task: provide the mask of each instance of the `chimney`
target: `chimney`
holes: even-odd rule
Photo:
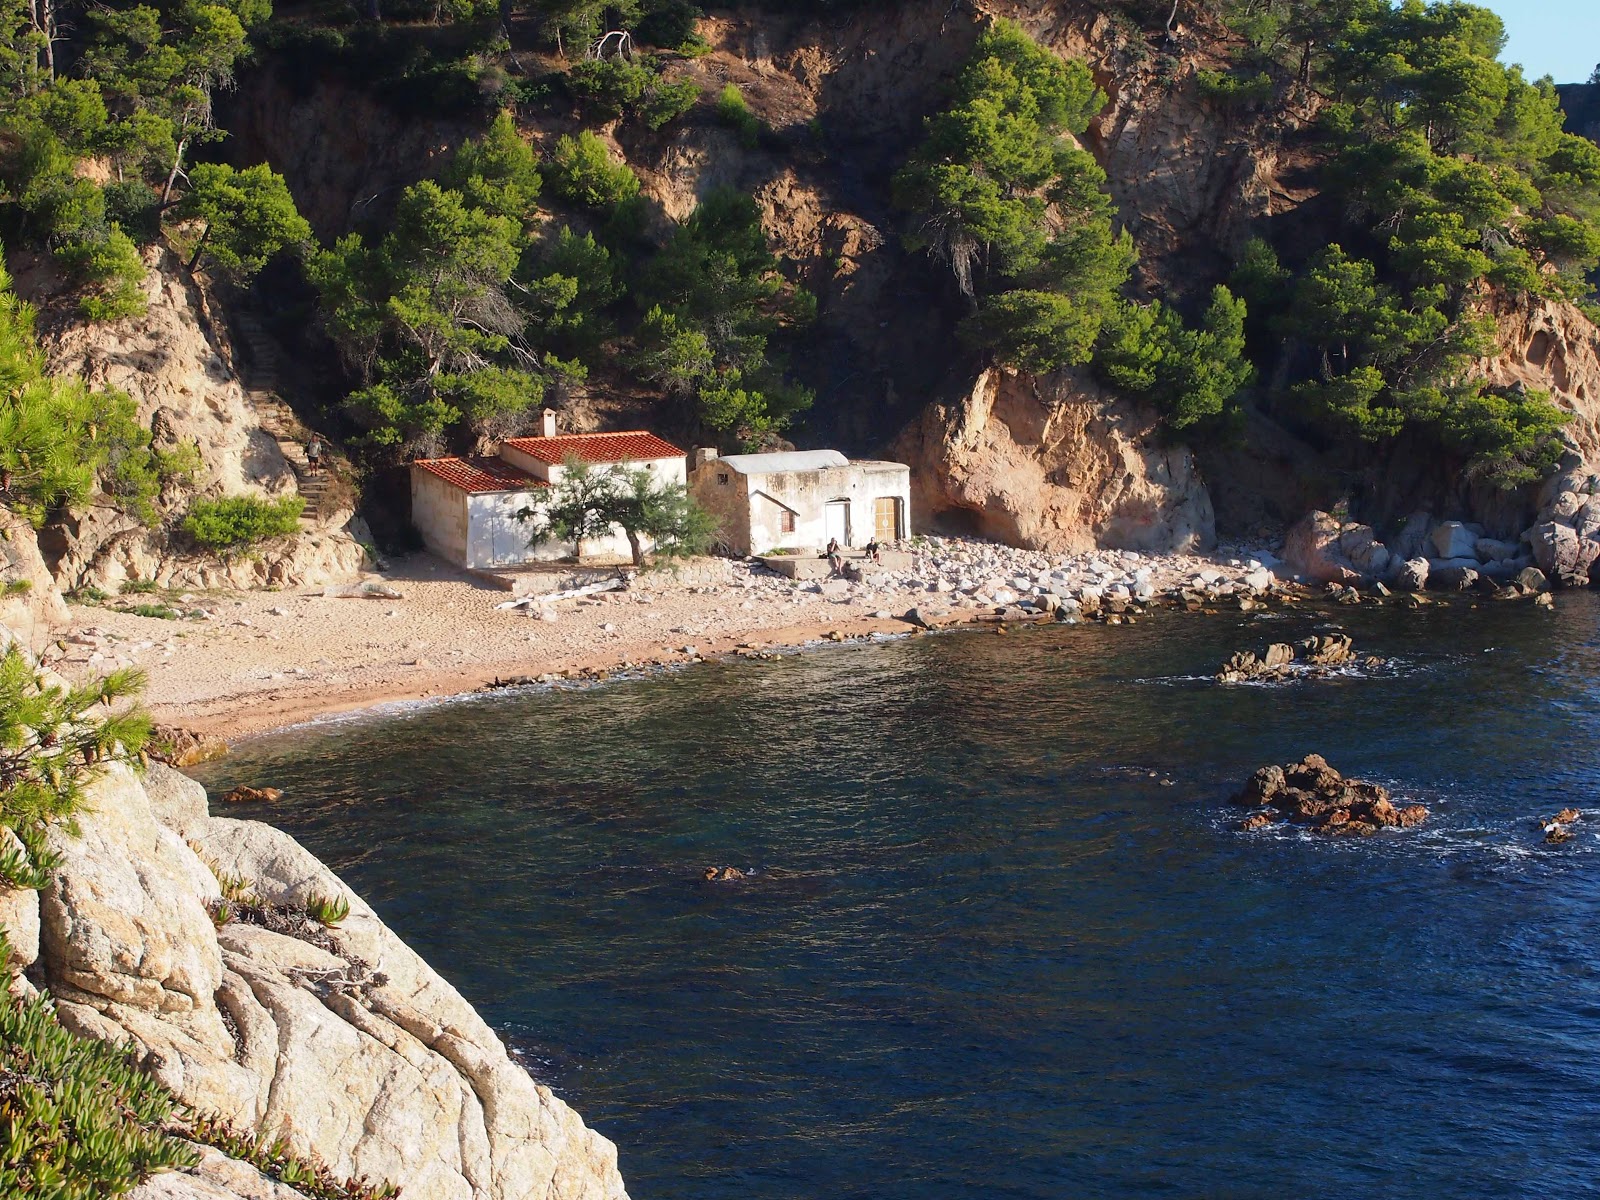
[[[557,437],[557,413],[554,409],[546,408],[542,412],[542,422],[541,437]]]
[[[692,457],[692,467],[697,470],[718,459],[719,453],[716,448],[699,447],[694,449]]]

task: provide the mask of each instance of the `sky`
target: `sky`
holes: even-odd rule
[[[1502,61],[1521,63],[1528,78],[1533,80],[1549,73],[1559,83],[1587,82],[1600,59],[1600,0],[1475,0],[1500,14],[1506,26],[1509,40]]]

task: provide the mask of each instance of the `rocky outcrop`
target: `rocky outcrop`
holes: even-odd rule
[[[321,1158],[339,1176],[399,1182],[410,1200],[624,1199],[614,1147],[508,1057],[503,1044],[460,995],[396,937],[338,878],[286,834],[262,824],[209,817],[204,789],[168,767],[153,763],[145,779],[116,766],[93,788],[79,836],[53,835],[64,863],[50,891],[25,894],[38,923],[38,951],[26,977],[52,994],[62,1023],[79,1034],[133,1046],[138,1060],[187,1105],[287,1140],[295,1152]],[[338,927],[305,939],[239,920],[225,920],[220,879],[251,890],[262,905],[302,908],[314,897],[346,899],[351,909]],[[142,1200],[233,1197],[287,1200],[295,1194],[212,1152],[197,1174],[154,1179],[138,1193]],[[3,896],[0,917],[26,941],[26,921]]]
[[[317,586],[354,581],[372,562],[367,548],[348,528],[330,531],[310,530],[256,545],[249,552],[225,558],[183,551],[163,528],[151,528],[114,509],[96,508],[70,514],[41,533],[41,539],[55,559],[55,579],[67,590],[91,585],[113,593],[127,580],[153,581],[163,588],[201,590],[220,588],[251,589],[266,587]]]
[[[944,526],[1047,552],[1077,552],[1097,546],[1163,553],[1207,549],[1215,543],[1211,504],[1188,451],[1159,441],[1155,413],[1109,394],[1068,371],[1041,378],[993,368],[983,373],[969,394],[952,404],[931,406],[894,446],[896,455],[912,466],[914,523],[921,528]]]
[[[144,286],[148,305],[145,314],[110,323],[88,323],[68,316],[50,303],[60,282],[48,262],[19,260],[16,281],[19,294],[41,305],[40,341],[52,373],[83,378],[92,388],[124,391],[137,404],[139,420],[152,430],[156,446],[170,448],[187,443],[199,447],[201,462],[195,488],[202,493],[276,495],[295,492],[295,475],[272,437],[262,430],[239,379],[225,329],[211,302],[169,251],[153,247],[144,252],[149,269]]]
[[[92,503],[62,514],[41,531],[37,542],[57,586],[66,591],[90,585],[114,592],[127,580],[155,580],[163,586],[192,589],[311,585],[350,581],[362,570],[368,559],[356,535],[361,529],[339,528],[351,515],[346,508],[332,521],[226,561],[193,553],[176,529],[192,497],[247,494],[275,497],[295,494],[297,476],[239,379],[229,336],[211,298],[168,250],[147,249],[146,313],[112,323],[84,323],[54,302],[61,280],[48,259],[18,255],[14,263],[18,293],[41,305],[40,341],[52,372],[81,377],[93,388],[122,390],[132,398],[158,449],[196,446],[200,465],[190,485],[169,485],[159,500],[163,522],[149,527],[110,503]]]
[[[1272,643],[1260,656],[1251,651],[1238,651],[1226,661],[1216,675],[1217,682],[1230,683],[1280,681],[1292,678],[1326,677],[1336,668],[1347,667],[1359,662],[1368,669],[1382,666],[1384,661],[1371,655],[1361,660],[1349,635],[1333,634],[1311,637],[1297,643]]]
[[[1379,784],[1345,778],[1320,755],[1309,755],[1300,762],[1286,766],[1267,765],[1254,773],[1237,799],[1237,803],[1257,810],[1242,822],[1242,828],[1252,832],[1284,820],[1311,827],[1316,832],[1334,836],[1371,835],[1383,828],[1410,828],[1426,822],[1428,810],[1419,804],[1396,807],[1388,790]]]
[[[0,504],[0,626],[10,630],[28,648],[35,651],[41,649],[53,627],[65,622],[69,615],[66,605],[40,552],[34,530],[28,521]]]

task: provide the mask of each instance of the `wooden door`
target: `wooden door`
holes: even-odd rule
[[[897,497],[878,497],[875,502],[875,538],[880,542],[893,542],[899,540],[901,527],[900,516],[901,499]]]

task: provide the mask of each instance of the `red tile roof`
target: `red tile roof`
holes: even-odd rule
[[[685,452],[651,433],[640,431],[615,433],[568,434],[551,437],[529,437],[509,439],[504,444],[547,464],[560,465],[570,456],[589,463],[634,462],[685,456]]]
[[[487,493],[530,490],[535,488],[548,487],[548,483],[498,458],[481,457],[467,458],[454,457],[429,460],[414,460],[413,465],[468,493]]]

